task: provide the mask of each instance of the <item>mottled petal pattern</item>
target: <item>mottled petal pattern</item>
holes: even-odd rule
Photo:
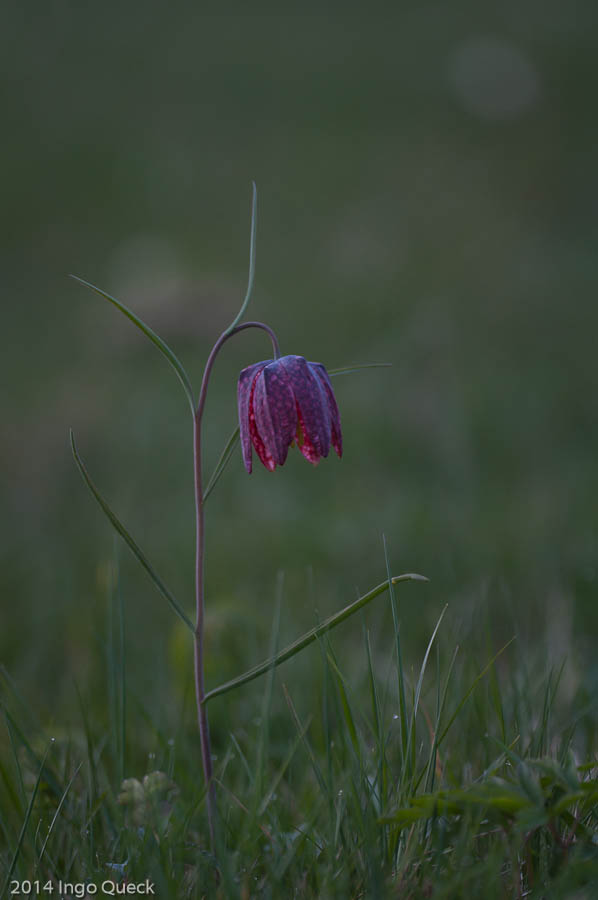
[[[274,362],[265,367],[257,381],[254,398],[254,407],[257,429],[265,444],[269,449],[277,465],[284,465],[290,445],[294,439],[297,427],[297,413],[294,395],[283,369]]]
[[[276,467],[276,462],[265,440],[270,435],[259,433],[255,409],[255,399],[260,380],[263,380],[263,368],[255,377],[252,383],[249,404],[249,429],[252,443],[262,463],[269,471],[273,471]]]
[[[242,370],[239,377],[237,390],[240,436],[244,465],[249,474],[252,470],[252,460],[249,407],[251,391],[256,375],[271,361],[269,360],[254,364]]]
[[[302,455],[314,465],[327,456],[332,445],[340,458],[342,454],[342,438],[339,412],[328,374],[322,364],[309,362],[299,356],[286,356],[279,359],[260,362],[243,370],[240,374],[238,388],[238,403],[241,441],[244,464],[249,473],[252,469],[252,446],[265,467],[271,472],[286,461],[289,448],[295,440]]]
[[[340,459],[342,456],[342,436],[339,412],[329,375],[324,366],[320,363],[310,363],[312,370],[322,385],[326,394],[331,420],[331,443]]]
[[[310,366],[304,358],[299,356],[285,356],[279,362],[283,365],[292,387],[306,442],[303,446],[311,445],[313,449],[304,450],[298,439],[299,446],[304,456],[312,463],[317,463],[321,457],[326,457],[329,451],[331,430],[330,415],[324,393],[318,380],[311,370]]]

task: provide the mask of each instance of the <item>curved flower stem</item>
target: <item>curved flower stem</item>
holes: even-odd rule
[[[196,557],[195,576],[196,598],[196,624],[194,634],[194,666],[197,710],[203,768],[207,789],[207,809],[211,848],[215,847],[215,823],[216,807],[207,708],[204,702],[205,695],[203,643],[205,612],[204,569],[205,540],[204,529],[204,505],[202,481],[202,458],[201,427],[210,376],[216,356],[226,341],[236,334],[246,329],[255,327],[263,330],[269,335],[273,345],[275,358],[279,358],[280,350],[275,333],[265,324],[253,321],[244,323],[222,334],[213,346],[205,366],[197,408],[194,413],[194,436],[193,440],[196,523]]]

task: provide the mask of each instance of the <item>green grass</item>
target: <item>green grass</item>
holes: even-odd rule
[[[218,802],[217,845],[214,856],[209,849],[200,759],[192,702],[178,706],[176,696],[167,715],[157,716],[150,697],[129,696],[126,680],[126,647],[137,635],[122,635],[122,588],[113,580],[106,595],[107,624],[98,646],[105,716],[91,715],[85,691],[81,691],[78,723],[65,730],[36,723],[37,710],[22,698],[6,672],[2,680],[3,739],[0,748],[0,862],[3,881],[28,879],[43,882],[153,881],[159,897],[479,897],[492,898],[590,896],[598,883],[598,763],[593,712],[584,701],[582,688],[565,704],[558,697],[568,663],[549,668],[521,653],[515,640],[502,648],[480,640],[474,628],[455,649],[444,635],[452,611],[443,611],[423,657],[415,661],[408,632],[399,627],[401,606],[416,601],[422,585],[399,584],[391,601],[386,594],[367,609],[370,622],[384,614],[378,604],[393,605],[396,628],[374,642],[364,612],[337,632],[327,632],[291,663],[265,672],[255,691],[248,684],[212,701],[210,711],[225,703],[225,728],[216,716],[215,745]],[[284,586],[280,578],[269,653],[279,649]],[[350,630],[357,641],[348,660],[341,632]]]

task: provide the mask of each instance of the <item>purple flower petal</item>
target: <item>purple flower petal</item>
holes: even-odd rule
[[[317,378],[304,358],[299,356],[285,356],[279,361],[284,368],[296,399],[298,420],[302,428],[297,430],[297,439],[299,447],[306,459],[313,463],[317,463],[321,457],[326,457],[329,453],[331,433],[331,422],[326,395]]]
[[[297,425],[297,414],[295,398],[283,367],[278,359],[265,367],[256,383],[253,405],[254,407],[257,431],[267,451],[278,465],[283,465],[287,457],[289,447],[295,436]]]
[[[241,442],[243,459],[246,470],[251,474],[252,468],[252,460],[249,407],[251,391],[256,375],[271,361],[267,360],[252,365],[242,370],[239,377],[238,386],[238,410]]]
[[[261,381],[263,381],[263,368],[256,376],[253,381],[249,401],[249,427],[252,444],[262,464],[270,471],[274,471],[276,467],[276,463],[269,449],[265,444],[258,430],[255,411],[255,395]]]
[[[320,363],[316,363],[310,362],[309,365],[323,387],[326,394],[331,421],[331,442],[339,458],[342,457],[342,433],[341,428],[340,415],[329,376],[324,366]]]

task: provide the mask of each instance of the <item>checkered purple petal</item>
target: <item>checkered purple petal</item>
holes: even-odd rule
[[[271,362],[271,360],[267,360],[252,365],[242,370],[239,377],[237,393],[238,395],[238,409],[240,432],[240,436],[244,465],[249,474],[252,470],[252,448],[249,421],[249,403],[254,380],[261,370]]]
[[[286,356],[277,361],[284,369],[293,392],[306,435],[315,450],[316,459],[310,459],[315,462],[321,457],[326,457],[329,453],[331,434],[331,421],[327,398],[320,381],[304,358],[300,356]]]
[[[331,420],[331,442],[339,458],[342,457],[342,433],[341,428],[340,415],[329,376],[324,365],[320,363],[310,362],[309,365],[321,384],[325,392]]]

